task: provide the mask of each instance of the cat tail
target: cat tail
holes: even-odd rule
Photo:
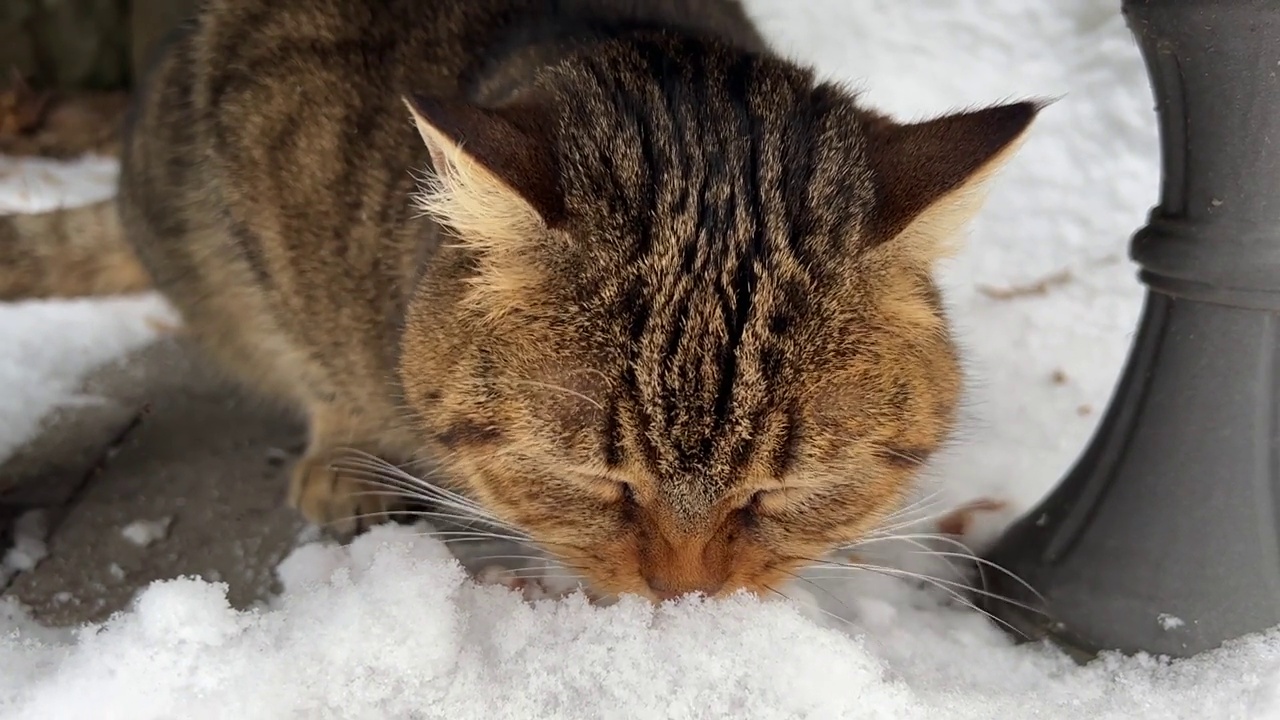
[[[123,294],[143,291],[151,287],[150,278],[124,238],[115,198],[83,206],[69,207],[42,213],[0,215],[0,301],[45,298],[67,298]]]

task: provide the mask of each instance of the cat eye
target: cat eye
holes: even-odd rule
[[[767,516],[785,510],[789,499],[787,490],[779,488],[775,489],[760,490],[751,495],[746,505],[742,506],[743,511],[753,516]]]
[[[748,528],[754,528],[759,524],[762,509],[762,505],[768,495],[768,491],[758,491],[751,495],[746,504],[741,507],[737,512],[743,527]]]

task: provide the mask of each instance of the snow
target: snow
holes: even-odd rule
[[[656,607],[627,600],[601,608],[576,595],[505,588],[517,574],[487,568],[476,585],[424,528],[379,528],[343,549],[308,534],[279,569],[283,594],[250,611],[231,610],[222,584],[194,577],[157,583],[140,594],[133,610],[70,634],[36,626],[13,603],[0,603],[0,720],[79,718],[721,718],[1196,718],[1280,719],[1280,633],[1256,635],[1187,661],[1107,655],[1083,668],[1042,645],[1015,646],[988,621],[939,591],[868,573],[830,578],[830,570],[810,572],[814,582],[786,589],[794,600],[688,600]],[[930,515],[985,496],[1008,502],[972,516],[967,538],[978,545],[1038,499],[1076,457],[1104,407],[1137,317],[1141,292],[1125,255],[1127,240],[1155,199],[1158,176],[1155,132],[1145,72],[1113,0],[1033,3],[1022,0],[750,0],[751,11],[785,51],[865,90],[865,100],[906,117],[1027,96],[1058,97],[997,183],[964,251],[943,272],[972,378],[963,432],[951,450],[931,467],[919,515]],[[70,403],[85,372],[153,339],[156,319],[172,318],[162,300],[147,297],[0,306],[0,459],[36,433],[43,417]],[[0,211],[95,199],[109,193],[113,168],[100,161],[84,166],[0,164]],[[895,568],[953,579],[936,561],[908,551],[886,556]],[[1174,632],[1184,621],[1153,611],[1153,621]]]
[[[130,523],[121,529],[121,535],[127,540],[140,547],[145,547],[167,536],[172,517],[166,517],[155,520],[137,520]]]
[[[44,421],[58,409],[96,400],[78,393],[82,380],[92,370],[154,340],[159,326],[178,322],[170,306],[154,295],[105,299],[0,303],[0,386],[5,394],[0,406],[0,458],[7,457],[38,433]],[[0,213],[45,211],[57,207],[98,201],[112,195],[118,167],[114,160],[92,156],[76,162],[0,158]]]
[[[1199,718],[1266,717],[1279,710],[1275,689],[1280,678],[1280,639],[1257,637],[1174,666],[1154,659],[1105,659],[1080,670],[1059,654],[1035,647],[1015,651],[968,613],[901,603],[869,615],[855,633],[822,626],[788,603],[735,598],[709,603],[693,599],[657,607],[626,599],[608,608],[593,607],[580,596],[528,604],[516,592],[472,584],[440,545],[403,528],[382,528],[358,539],[349,548],[315,545],[301,549],[281,566],[287,590],[270,606],[242,613],[229,609],[223,585],[185,578],[154,584],[139,597],[135,611],[81,631],[72,646],[11,639],[0,645],[0,696],[5,718],[99,718],[272,718],[299,717],[386,718],[929,718]]]
[[[74,162],[65,162],[40,158],[0,158],[0,212],[4,214],[19,212],[42,212],[66,205],[97,202],[112,197],[119,164],[114,159],[97,156],[87,156]]]
[[[15,574],[32,570],[47,556],[48,549],[46,543],[48,532],[47,514],[41,510],[29,510],[15,520],[12,531],[13,537],[10,547],[0,555],[0,588],[4,587]]]

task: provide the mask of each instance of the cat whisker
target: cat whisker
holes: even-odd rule
[[[934,550],[912,536],[890,536],[886,537],[869,539],[864,545],[857,547],[856,553],[860,556],[865,556],[867,552],[865,545],[880,543],[891,540],[898,540],[918,548],[918,551],[907,551],[916,554],[923,554],[930,555],[934,554]],[[949,562],[944,562],[947,568],[953,572],[958,579],[965,579],[966,575],[956,564]],[[985,576],[979,567],[979,577],[983,587],[987,588]]]
[[[404,508],[378,512],[366,513],[352,517],[352,519],[357,518],[384,516],[405,516],[437,520],[458,524],[460,527],[467,528],[473,527],[477,524],[494,525],[497,530],[512,530],[504,526],[498,526],[486,519],[464,514],[443,512],[432,510],[421,510],[410,508]],[[398,498],[403,496],[397,493],[380,491],[367,491],[352,494],[357,497],[362,496],[389,497]]]
[[[408,472],[393,465],[369,461],[361,457],[347,457],[335,459],[330,463],[330,467],[336,470],[359,470],[376,473],[389,478],[393,478],[412,486],[428,486],[435,487],[428,480]],[[436,473],[426,473],[427,478],[433,477]]]
[[[395,516],[416,518],[431,521],[439,520],[451,521],[455,518],[464,519],[474,519],[451,514],[408,509],[401,510],[358,513],[349,515],[324,522],[320,526],[327,527],[349,522],[371,519],[381,521],[389,520]],[[481,539],[491,539],[492,533],[481,530],[464,530],[451,531],[460,534],[482,536]],[[431,532],[414,533],[418,536],[433,536],[442,534],[446,531],[435,531]],[[526,539],[510,540],[516,542],[532,542]],[[503,539],[510,539],[506,535]]]
[[[559,552],[553,553],[536,548],[540,554],[521,554],[487,555],[473,558],[477,561],[488,560],[512,560],[535,561],[545,564],[552,564],[557,563],[562,564],[570,562],[570,555]],[[576,559],[593,560],[597,558],[587,553],[576,552],[571,556]],[[561,547],[571,547],[566,544]]]
[[[409,487],[390,479],[369,475],[363,471],[343,473],[342,477],[353,480],[368,488],[374,488],[378,490],[359,491],[351,494],[356,496],[380,494],[387,497],[394,497],[409,502],[421,502],[428,503],[432,501],[432,497],[424,494],[417,488]]]
[[[504,560],[533,561],[546,563],[550,559],[544,556],[528,555],[517,555],[507,554],[505,555],[489,555],[472,558],[477,562]]]
[[[558,565],[577,576],[582,576],[573,566],[577,561],[598,561],[598,559],[571,545],[544,541],[509,539],[508,541],[544,554],[540,556],[508,556],[494,555],[475,558],[477,562],[505,557],[518,558],[541,561],[547,569],[556,569],[553,564]],[[457,543],[478,542],[493,542],[493,538],[486,536],[464,536],[458,537],[449,537],[438,540],[447,546]],[[518,570],[535,570],[540,568],[506,569],[509,573]]]
[[[476,516],[490,517],[488,513],[468,503],[457,503],[454,498],[437,492],[432,487],[412,484],[395,477],[388,477],[376,471],[350,468],[334,468],[341,475],[369,485],[403,492],[407,497],[439,505],[467,511]]]
[[[434,489],[440,486],[430,482],[428,478],[434,477],[438,472],[427,473],[425,477],[420,477],[388,463],[373,462],[360,457],[339,458],[330,463],[331,467],[338,470],[359,470],[377,474],[389,478],[393,478],[408,485],[430,489]]]
[[[793,578],[802,582],[825,594],[847,610],[852,610],[844,601],[828,590],[828,589],[813,581],[787,569],[777,567],[773,569],[779,570]]]
[[[877,449],[883,453],[899,459],[911,464],[914,467],[922,467],[927,461],[925,458],[888,447],[881,447]]]
[[[466,534],[461,537],[450,537],[439,541],[443,544],[448,545],[456,543],[475,542],[492,542],[499,541],[510,542],[533,547],[532,541],[520,539],[512,539],[498,538],[496,541],[494,538],[476,535]],[[434,537],[433,533],[428,532],[424,533],[415,534],[420,537]]]
[[[330,528],[336,525],[368,519],[384,519],[387,514],[379,512],[372,512],[370,513],[359,513],[331,519],[317,524],[319,527]]]
[[[946,516],[954,510],[952,506],[947,506],[939,511],[915,518],[902,519],[892,524],[877,527],[863,536],[868,538],[889,535],[897,531],[911,526],[930,522]],[[939,505],[941,501],[930,504],[932,508]]]
[[[552,549],[557,547],[566,548],[571,551],[579,550],[571,545],[542,540],[536,540],[514,537],[496,537],[491,534],[474,532],[457,532],[452,536],[439,540],[443,544],[448,545],[456,543],[506,541],[529,547],[535,550],[544,551],[556,558],[564,557],[565,561],[570,561],[568,555],[562,555],[560,551]],[[438,537],[439,533],[426,532],[416,534],[422,537]]]
[[[808,607],[812,607],[819,612],[826,616],[836,620],[851,627],[857,627],[852,621],[817,605],[805,605]],[[792,603],[799,605],[803,604],[795,600],[781,591],[771,586],[764,586],[767,590],[784,599]]]
[[[472,506],[453,502],[451,498],[442,497],[430,492],[424,492],[422,487],[411,487],[393,478],[387,478],[368,471],[358,470],[347,470],[345,476],[374,487],[380,487],[411,501],[416,501],[444,509],[454,510],[490,524],[516,530],[508,524],[496,517],[478,510]]]
[[[338,448],[337,452],[347,455],[352,460],[360,460],[375,466],[388,469],[398,473],[406,474],[413,478],[418,479],[406,466],[428,464],[429,460],[423,459],[411,461],[402,465],[397,465],[375,454],[353,447]],[[426,474],[427,478],[439,473],[439,469],[437,468]]]
[[[523,543],[534,542],[531,537],[481,530],[436,530],[428,532],[419,533],[419,535],[437,538],[442,537],[474,537],[491,540],[498,540]]]
[[[572,560],[567,556],[559,555],[553,557],[546,555],[500,554],[498,555],[487,555],[468,559],[475,562],[507,562],[511,561],[533,563],[537,563],[520,567],[503,567],[503,571],[517,577],[523,577],[529,573],[556,573],[563,576],[569,576],[580,577],[579,573],[567,564]],[[585,556],[577,555],[571,559],[583,560],[590,559]]]
[[[914,545],[931,551],[922,541],[935,541],[961,550],[963,555],[976,560],[978,556],[969,546],[959,539],[940,533],[896,533],[876,536],[868,536],[840,549],[846,551],[856,551],[868,545],[895,540],[907,541]]]
[[[337,450],[343,457],[338,458],[337,462],[353,462],[358,461],[374,467],[385,469],[394,473],[407,475],[416,480],[420,478],[406,466],[429,464],[427,460],[418,460],[400,465],[395,464],[375,454],[353,447],[344,447]],[[439,468],[435,468],[425,474],[429,477],[438,473]]]
[[[893,512],[881,519],[880,523],[887,523],[896,521],[909,514],[925,508],[934,506],[940,503],[941,490],[937,490],[927,495],[917,499]]]
[[[1000,565],[978,555],[969,546],[955,538],[943,534],[927,533],[915,533],[868,539],[864,544],[896,539],[906,541],[921,549],[917,552],[942,558],[957,559],[975,563],[984,589],[988,587],[986,569],[995,570],[1012,580],[1029,592],[1039,601],[1044,602],[1044,597],[1033,587],[1015,573]],[[923,545],[922,541],[930,540],[940,542],[957,548],[963,552],[953,552],[933,549]],[[850,549],[856,549],[860,544],[855,543]]]
[[[1033,613],[1044,615],[1042,610],[1002,595],[984,590],[980,590],[960,582],[950,581],[923,574],[897,568],[861,563],[838,563],[818,562],[813,567],[817,569],[850,571],[840,575],[820,576],[810,576],[815,580],[847,580],[855,571],[868,571],[887,576],[927,583],[944,592],[953,599],[968,608],[1006,627],[1017,634],[1023,634],[1005,621],[984,610],[961,594],[956,588],[985,597],[1005,602]]]
[[[953,511],[945,507],[942,511],[917,520],[899,522],[878,528],[868,533],[858,540],[841,548],[842,551],[855,551],[862,548],[871,543],[894,539],[921,538],[928,537],[957,547],[972,556],[977,557],[970,548],[958,539],[937,533],[903,533],[897,532],[914,524],[922,523],[942,517]],[[979,567],[979,574],[983,586],[987,587],[987,579],[983,568]],[[919,543],[912,543],[923,549],[927,549]]]
[[[336,471],[351,477],[373,483],[380,482],[385,486],[397,488],[414,493],[416,498],[442,506],[465,512],[497,522],[502,521],[477,504],[456,494],[422,481],[414,483],[406,479],[411,476],[389,475],[378,469],[369,469],[358,466],[347,466],[334,464]]]
[[[559,579],[582,579],[579,574],[567,569],[545,568],[514,568],[506,571],[512,578],[526,580]]]
[[[939,542],[962,550],[964,554],[971,558],[977,558],[976,553],[967,545],[956,538],[940,533],[900,533],[886,535],[865,537],[841,548],[842,551],[855,551],[871,544],[895,540],[912,540],[919,541],[930,540]]]
[[[357,513],[329,520],[320,525],[327,527],[347,522],[372,519],[377,520],[387,520],[396,515],[423,518],[430,520],[439,519],[441,515],[424,511],[402,510],[388,511]]]
[[[997,571],[1015,582],[1030,593],[1040,602],[1047,602],[1043,595],[1027,582],[1015,573],[999,564],[971,553],[967,554],[933,550],[932,549],[920,551],[938,557],[963,559],[975,563],[981,574],[986,567]]]
[[[1025,637],[1025,634],[1006,621],[985,610],[965,597],[959,592],[938,579],[926,575],[877,566],[868,565],[860,569],[900,579],[912,579],[929,584],[942,591],[955,602],[976,613],[1004,627],[1012,633]],[[1018,604],[1016,602],[998,595],[982,592],[982,596],[989,595],[997,599]],[[837,576],[831,577],[820,577],[816,579],[841,579]],[[1027,606],[1028,610],[1036,610]],[[973,588],[966,588],[972,592]]]

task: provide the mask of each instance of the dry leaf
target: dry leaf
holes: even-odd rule
[[[937,523],[939,532],[948,535],[960,537],[967,535],[975,517],[978,513],[1003,511],[1007,506],[1008,502],[986,498],[982,498],[961,506],[941,517]]]
[[[1073,273],[1068,269],[1064,269],[1031,284],[1004,288],[998,288],[980,284],[977,289],[983,294],[994,299],[1003,300],[1008,300],[1021,297],[1045,295],[1051,288],[1068,283],[1073,279]]]

